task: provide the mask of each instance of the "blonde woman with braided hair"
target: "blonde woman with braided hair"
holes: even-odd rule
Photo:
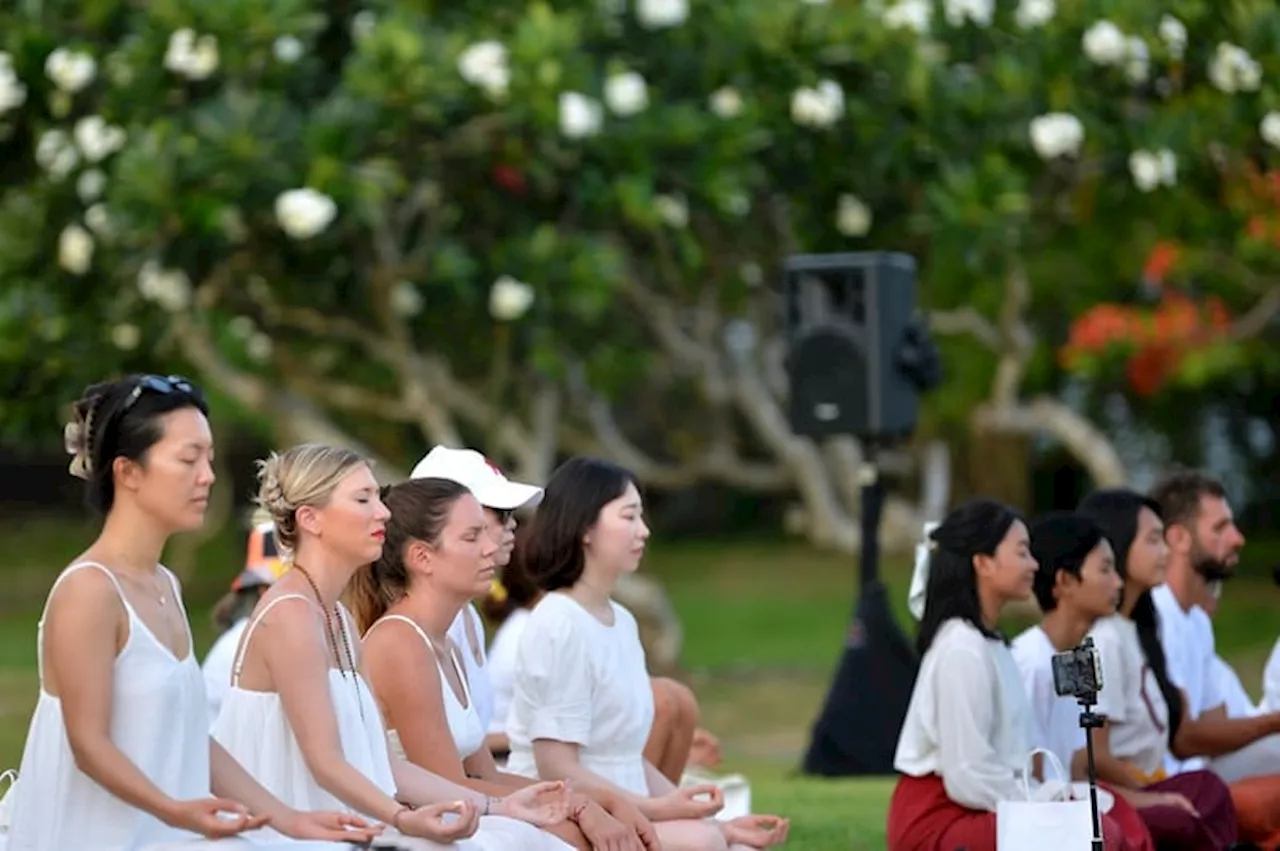
[[[232,680],[213,734],[261,783],[288,803],[325,802],[324,806],[361,814],[388,825],[400,847],[428,849],[452,844],[473,851],[478,847],[472,840],[484,816],[503,815],[543,827],[561,823],[568,813],[568,792],[563,783],[540,783],[497,799],[459,786],[416,766],[390,752],[382,717],[364,676],[357,630],[341,598],[356,570],[381,556],[388,513],[368,461],[351,450],[307,443],[273,455],[260,465],[258,502],[274,523],[278,544],[291,566],[262,598],[244,635],[232,670]]]

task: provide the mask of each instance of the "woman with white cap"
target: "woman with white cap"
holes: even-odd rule
[[[537,507],[545,494],[541,487],[509,480],[498,465],[476,450],[435,446],[413,469],[410,479],[443,478],[466,486],[482,505],[491,529],[498,534],[494,563],[498,574],[485,601],[486,611],[499,626],[486,655],[483,642],[483,622],[475,604],[468,604],[449,628],[449,637],[463,652],[464,661],[478,711],[487,732],[486,743],[495,756],[504,758],[510,746],[505,727],[515,681],[515,653],[523,627],[540,592],[523,593],[528,582],[517,573],[510,574],[511,588],[502,585],[516,546],[517,511]],[[712,768],[718,760],[719,746],[713,735],[697,727],[699,713],[696,698],[687,686],[665,677],[651,679],[655,710],[652,732],[644,754],[670,781],[678,783],[690,759],[691,747],[697,744],[703,766]],[[749,808],[749,790],[747,802],[741,802],[743,815]]]

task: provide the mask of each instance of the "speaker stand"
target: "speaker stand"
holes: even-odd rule
[[[894,618],[884,586],[878,576],[880,520],[885,494],[875,467],[862,489],[861,520],[862,541],[858,596],[841,660],[821,713],[812,728],[810,744],[801,768],[804,774],[832,777],[894,774],[893,758],[918,668],[917,654]]]

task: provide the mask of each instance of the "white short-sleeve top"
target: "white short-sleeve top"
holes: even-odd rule
[[[523,776],[537,777],[531,743],[543,739],[578,744],[581,766],[635,795],[649,795],[642,753],[652,726],[654,707],[646,660],[635,619],[627,609],[613,601],[614,624],[607,626],[565,593],[554,592],[546,595],[533,609],[521,635],[507,732],[512,746],[506,770]]]

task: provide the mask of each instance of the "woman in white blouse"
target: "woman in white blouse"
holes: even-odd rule
[[[720,822],[710,819],[721,807],[719,791],[713,786],[677,788],[643,757],[653,717],[653,696],[635,618],[610,597],[620,576],[638,569],[649,535],[637,482],[630,472],[603,460],[579,457],[566,462],[552,475],[524,546],[527,571],[545,594],[530,615],[519,645],[516,681],[508,726],[511,748],[508,770],[525,776],[569,780],[577,786],[605,789],[624,796],[653,822],[664,851],[698,851],[731,848],[763,848],[784,842],[789,825],[783,818],[751,816]]]
[[[1030,709],[1018,667],[996,625],[1003,605],[1030,597],[1037,565],[1031,554],[1027,525],[1013,510],[995,501],[977,500],[956,508],[930,535],[930,553],[916,568],[927,571],[925,599],[917,643],[921,664],[899,740],[894,763],[901,776],[893,794],[887,818],[888,851],[929,851],[964,848],[968,851],[996,851],[996,806],[1002,800],[1025,800],[1021,779],[1032,743]]]

